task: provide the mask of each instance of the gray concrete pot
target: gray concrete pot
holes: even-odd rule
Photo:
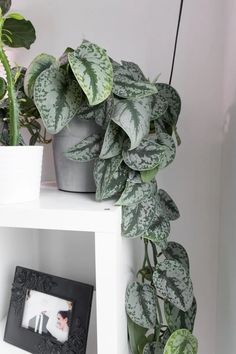
[[[54,136],[53,141],[53,147],[55,167],[57,183],[59,189],[64,191],[75,192],[95,192],[96,188],[93,176],[93,172],[94,162],[82,162],[72,161],[68,159],[64,156],[64,152],[71,147],[90,135],[100,130],[99,126],[92,120],[88,121],[84,121],[77,118],[74,118],[69,125],[65,128],[59,133]]]

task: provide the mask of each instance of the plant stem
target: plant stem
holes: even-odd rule
[[[155,267],[156,267],[157,263],[158,263],[157,260],[158,255],[157,252],[155,244],[151,241],[151,244],[153,252],[153,259]]]
[[[153,272],[152,266],[149,258],[148,249],[148,240],[146,239],[144,239],[145,249],[145,258],[147,262],[148,266],[149,267],[151,272]]]
[[[14,80],[13,80],[11,71],[10,64],[3,48],[3,44],[1,39],[2,37],[2,28],[4,21],[2,17],[0,19],[0,60],[3,66],[6,73],[7,85],[8,96],[9,104],[9,121],[10,139],[9,143],[14,146],[18,145],[19,139],[19,112],[17,100],[14,85]]]

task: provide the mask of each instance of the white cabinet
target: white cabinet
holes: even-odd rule
[[[121,237],[121,208],[114,206],[112,201],[97,203],[94,199],[94,194],[68,193],[59,191],[52,185],[42,187],[40,200],[28,203],[0,206],[0,248],[3,255],[0,270],[0,303],[3,307],[0,309],[1,331],[4,326],[4,318],[6,314],[14,267],[18,265],[27,266],[41,271],[75,280],[89,283],[95,286],[94,299],[88,344],[87,354],[129,354],[127,341],[126,318],[124,304],[126,286],[132,275],[133,256],[132,251],[132,241]],[[8,344],[0,342],[0,354],[20,353],[23,351]]]

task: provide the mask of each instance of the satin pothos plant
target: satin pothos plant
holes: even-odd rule
[[[180,143],[176,128],[181,108],[181,100],[175,89],[168,84],[157,82],[150,82],[136,63],[124,61],[118,63],[109,58],[105,50],[85,40],[77,50],[68,49],[59,60],[45,54],[36,57],[26,73],[25,88],[28,95],[33,98],[48,131],[53,134],[57,133],[73,119],[94,120],[100,127],[98,132],[86,138],[65,152],[68,159],[85,162],[95,160],[94,177],[96,184],[96,197],[98,201],[109,198],[116,198],[116,205],[122,206],[122,236],[131,239],[139,238],[144,244],[144,258],[143,263],[133,282],[128,285],[126,293],[126,307],[129,341],[132,354],[197,354],[197,339],[192,335],[197,307],[193,292],[188,255],[183,246],[178,243],[169,240],[171,222],[179,218],[179,212],[175,203],[165,190],[161,189],[157,183],[158,173],[174,160],[176,153],[176,145]]]

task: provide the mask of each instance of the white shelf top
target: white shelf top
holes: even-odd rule
[[[40,199],[36,201],[16,204],[0,205],[0,227],[28,228],[37,229],[63,230],[97,232],[112,232],[120,230],[121,218],[121,208],[114,205],[114,201],[95,202],[95,193],[72,193],[60,191],[52,184],[44,184],[41,189]]]

